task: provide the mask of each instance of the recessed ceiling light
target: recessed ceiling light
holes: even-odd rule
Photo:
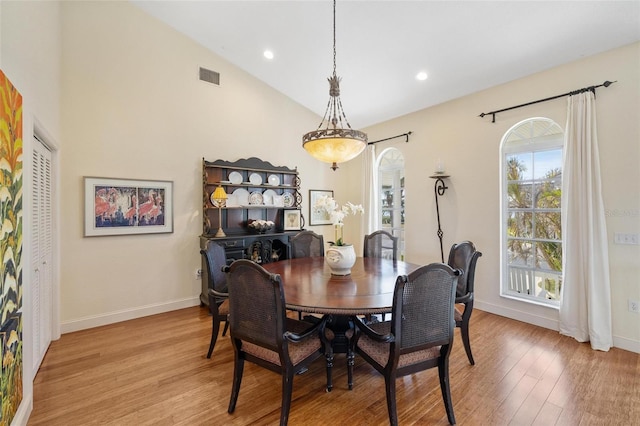
[[[422,71],[416,75],[416,79],[420,81],[423,81],[427,79],[428,77],[426,72]]]
[[[270,50],[265,50],[263,54],[265,58],[269,59],[270,60],[274,58],[274,53]]]

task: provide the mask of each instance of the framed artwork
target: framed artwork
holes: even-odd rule
[[[285,231],[290,230],[300,230],[302,227],[301,211],[298,209],[284,209],[284,225],[283,227]]]
[[[173,233],[172,181],[166,181],[84,177],[85,207],[84,236],[103,236],[137,234],[166,233]]]
[[[3,395],[3,408],[2,406],[3,419],[2,424],[11,424],[3,421],[6,419],[13,419],[21,402],[23,393],[22,374],[24,364],[22,355],[23,351],[23,335],[22,312],[8,313],[0,329],[0,343],[1,341],[0,355],[3,361],[1,367]]]
[[[319,209],[314,208],[317,200],[322,196],[333,197],[333,190],[309,190],[309,210],[310,226],[332,224],[331,219],[329,215],[326,211]]]

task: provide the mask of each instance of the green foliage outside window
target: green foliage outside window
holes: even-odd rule
[[[508,206],[507,233],[507,246],[509,254],[509,264],[516,264],[546,271],[562,271],[561,218],[560,210],[561,204],[561,169],[555,168],[547,171],[543,177],[536,179],[525,179],[527,167],[519,156],[509,156],[506,165]],[[546,292],[548,298],[556,299],[560,293],[561,280],[546,277],[538,282],[538,287]]]

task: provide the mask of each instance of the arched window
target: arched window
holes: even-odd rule
[[[501,218],[501,295],[552,306],[559,306],[562,272],[561,194],[562,172],[563,131],[553,120],[542,118],[532,118],[516,124],[504,135],[501,145]]]
[[[387,148],[378,156],[377,167],[378,178],[377,199],[379,200],[378,229],[382,229],[391,233],[398,238],[398,259],[404,259],[404,230],[405,208],[404,169],[404,158],[401,152],[395,148]]]

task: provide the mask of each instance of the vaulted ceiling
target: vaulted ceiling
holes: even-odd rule
[[[341,99],[348,118],[354,128],[365,127],[604,51],[640,40],[640,1],[361,1],[339,0],[336,13],[337,73],[341,78]],[[329,98],[327,78],[333,73],[332,1],[151,1],[133,0],[132,3],[304,106],[322,116]],[[418,81],[415,76],[422,71],[428,74],[427,80]],[[273,51],[274,58],[270,60],[262,56],[266,49]],[[615,70],[611,70],[610,80],[616,79]],[[542,98],[556,93],[541,93]]]

